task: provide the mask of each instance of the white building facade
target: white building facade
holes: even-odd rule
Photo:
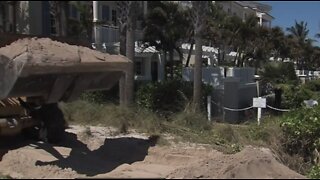
[[[222,9],[229,15],[237,16],[241,18],[244,22],[248,16],[251,15],[256,15],[259,19],[259,25],[264,27],[271,28],[271,23],[274,18],[270,14],[271,9],[272,11],[272,7],[268,5],[259,2],[251,1],[211,1],[216,4],[222,6]],[[172,1],[178,3],[182,6],[187,7],[185,6],[191,7],[191,1]]]
[[[232,15],[240,17],[244,22],[248,16],[251,15],[256,15],[259,19],[258,24],[259,22],[259,25],[264,27],[271,28],[271,24],[274,17],[273,17],[269,14],[272,9],[272,7],[268,5],[259,2],[251,1],[214,1],[219,5],[221,5],[223,10],[229,15]]]

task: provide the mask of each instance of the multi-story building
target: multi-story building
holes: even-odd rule
[[[217,4],[222,6],[222,8],[228,15],[232,15],[240,17],[244,22],[248,16],[254,14],[252,15],[256,15],[259,19],[258,23],[261,26],[271,28],[271,23],[274,18],[269,14],[272,9],[272,7],[268,5],[253,1],[216,1]]]
[[[259,2],[251,1],[211,1],[214,3],[221,6],[224,11],[229,15],[237,16],[240,17],[244,22],[248,16],[251,15],[255,15],[259,18],[258,22],[260,26],[268,27],[269,28],[271,27],[271,23],[274,18],[270,14],[271,9],[272,11],[272,7],[268,5]],[[182,6],[186,6],[191,7],[191,1],[172,1],[178,3]]]
[[[0,27],[1,31],[12,32],[15,26],[15,32],[21,34],[43,36],[53,36],[57,35],[57,31],[56,24],[53,12],[50,9],[50,5],[49,1],[17,1],[15,8],[7,2],[0,2]],[[97,1],[97,15],[95,20],[99,22],[99,43],[103,44],[104,50],[109,53],[119,53],[119,40],[120,38],[118,17],[119,19],[119,13],[116,1]],[[136,42],[135,58],[136,80],[155,80],[155,81],[163,79],[164,66],[160,56],[159,52],[152,47],[144,49]],[[73,3],[68,3],[68,7],[65,7],[68,19],[69,30],[71,26],[71,20],[75,24],[80,24],[80,13]],[[147,10],[147,1],[139,1],[141,9],[142,15],[146,14]],[[138,31],[141,27],[139,21],[137,24],[137,29],[135,39],[138,41],[142,39],[142,31]],[[86,5],[93,9],[93,1],[81,1],[79,2]],[[92,39],[91,43],[95,43],[94,39]],[[94,37],[94,31],[92,31]]]

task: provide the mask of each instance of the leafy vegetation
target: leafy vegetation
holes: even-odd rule
[[[140,86],[136,94],[136,101],[138,106],[142,108],[146,108],[155,112],[161,115],[162,114],[166,115],[182,111],[185,107],[190,101],[192,97],[193,90],[193,86],[192,82],[188,82],[180,80],[169,80],[167,81],[152,83]],[[201,107],[204,109],[206,103],[206,99],[207,95],[211,92],[212,87],[203,84],[202,93],[202,102]]]
[[[305,157],[310,157],[312,153],[315,148],[320,149],[320,144],[318,143],[320,135],[320,117],[319,113],[320,111],[320,107],[318,106],[313,108],[308,108],[304,107],[292,112],[285,115],[282,119],[281,127],[284,133],[284,145],[286,150],[291,154],[299,154]]]
[[[293,108],[298,108],[302,106],[303,106],[303,101],[306,100],[311,99],[314,95],[314,93],[309,89],[302,85],[292,85],[282,84],[280,86],[284,93],[283,94],[283,107],[288,108],[295,109]]]
[[[314,179],[319,179],[320,177],[320,166],[319,165],[315,165],[315,167],[314,165],[308,174],[308,177]]]

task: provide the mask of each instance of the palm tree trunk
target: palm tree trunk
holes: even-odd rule
[[[0,4],[0,8],[2,9],[0,9],[2,20],[1,18],[2,24],[2,28],[1,26],[0,32],[5,32],[6,30],[6,25],[5,20],[6,22],[5,9],[5,5],[4,1],[1,1]]]
[[[237,66],[238,62],[238,54],[239,56],[238,50],[234,59],[234,66]]]
[[[132,104],[133,103],[134,81],[134,56],[135,50],[134,52],[135,44],[135,39],[134,34],[135,36],[134,29],[135,31],[134,24],[134,17],[129,15],[127,21],[127,33],[126,38],[127,36],[126,43],[126,54],[127,58],[133,63],[130,63],[129,68],[126,75],[126,101],[125,105],[128,106]]]
[[[125,100],[125,92],[126,94],[125,90],[126,84],[125,85],[126,78],[126,74],[122,74],[119,81],[119,94],[120,106],[124,106],[126,101]]]
[[[218,52],[218,67],[220,65],[221,61],[221,49],[219,45]]]
[[[193,39],[191,42],[190,49],[189,50],[187,59],[185,67],[188,67],[189,65],[190,60],[192,51],[193,49],[194,43]]]
[[[121,24],[119,28],[120,30],[120,54],[122,55],[126,55],[126,29],[123,24],[122,25]]]
[[[126,104],[126,78],[128,74],[123,74],[120,79],[119,82],[119,92],[120,106],[125,106]],[[120,24],[119,28],[120,40],[120,54],[125,56],[126,54],[126,31],[124,27],[123,29],[123,24]]]
[[[17,16],[16,18],[17,12],[17,6],[19,1],[12,1],[11,4],[12,2],[11,6],[12,4],[12,19],[13,17],[12,26],[12,31],[15,35],[17,33],[16,26],[17,28],[16,24],[17,26]]]
[[[120,2],[120,1],[116,3],[117,5],[117,9],[119,13],[119,19],[118,17],[119,25],[120,44],[120,54],[125,56],[126,54],[126,31],[125,26],[127,18],[127,13],[128,5],[126,1]],[[119,92],[120,102],[120,106],[126,106],[126,84],[128,73],[127,71],[126,73],[122,75],[119,81]]]
[[[173,69],[174,61],[173,54],[174,56],[173,52],[174,54],[173,49],[170,49],[169,54],[170,68],[170,79],[173,79]]]
[[[166,81],[168,79],[167,74],[168,74],[167,69],[167,63],[168,65],[167,60],[167,52],[165,49],[163,52],[163,57],[165,66],[164,71],[165,75],[164,76]]]
[[[68,5],[68,1],[60,1],[59,4],[61,12],[60,15],[60,33],[59,35],[63,37],[66,37],[67,35],[67,28],[68,30],[67,23],[68,25],[67,21],[67,17]]]
[[[223,43],[223,47],[222,58],[222,62],[225,62],[225,54],[226,50],[224,49],[226,49],[224,44]],[[219,65],[220,65],[220,64],[219,63]]]
[[[55,17],[56,29],[57,36],[60,36],[61,35],[60,31],[61,33],[61,17],[60,19],[61,15],[61,10],[59,5],[57,5],[61,3],[59,1],[55,1],[53,2],[54,4]]]
[[[196,111],[200,109],[201,98],[201,94],[202,76],[202,42],[203,44],[201,37],[197,36],[195,38],[195,58],[194,77],[194,86],[193,99],[193,103],[195,107]]]

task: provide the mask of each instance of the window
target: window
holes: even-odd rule
[[[71,5],[70,8],[70,17],[76,19],[78,19],[78,15],[77,8],[73,5]]]
[[[109,6],[103,5],[102,8],[102,20],[105,21],[109,21]]]
[[[227,11],[229,15],[230,13],[231,15],[231,11],[229,7]]]
[[[116,10],[112,10],[112,21],[114,26],[118,25],[117,24],[117,21]]]
[[[135,61],[135,75],[143,76],[144,74],[144,69],[145,71],[144,67],[144,63],[143,58],[136,58]]]

